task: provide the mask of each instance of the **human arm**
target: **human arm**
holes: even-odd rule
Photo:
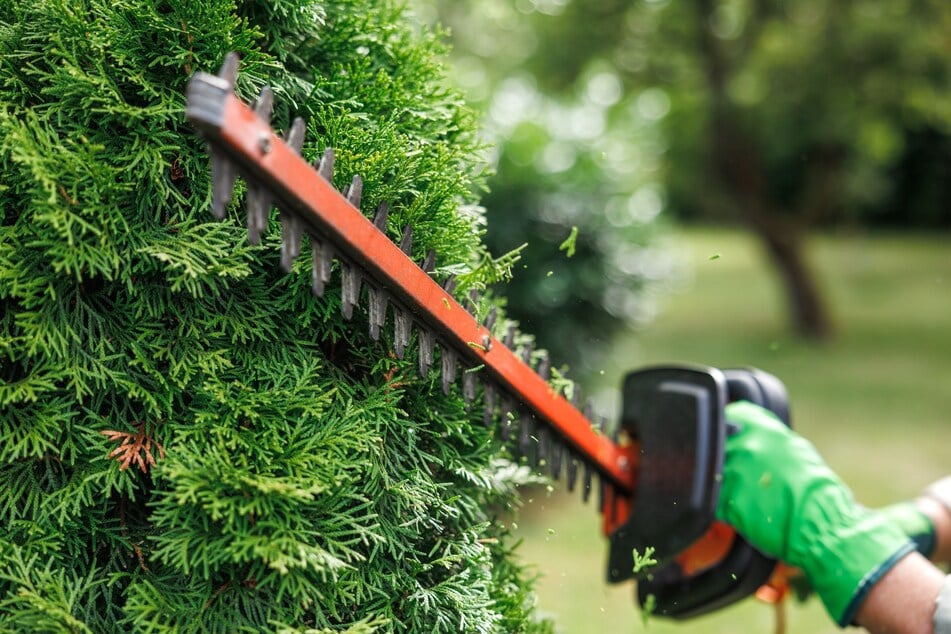
[[[855,622],[874,634],[931,634],[935,632],[933,622],[936,606],[936,600],[942,587],[946,583],[945,575],[919,553],[911,553],[895,564],[871,589],[855,613]]]

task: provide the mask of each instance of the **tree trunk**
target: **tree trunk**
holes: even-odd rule
[[[815,341],[824,341],[830,339],[835,332],[815,277],[809,268],[804,253],[802,233],[787,223],[766,222],[754,228],[765,246],[768,254],[782,280],[788,307],[787,311],[794,332],[807,339]]]
[[[808,226],[809,217],[804,217],[802,226],[782,215],[779,204],[771,195],[762,155],[756,142],[745,133],[728,99],[726,89],[729,65],[709,27],[714,9],[714,0],[698,0],[699,43],[710,93],[711,166],[725,199],[732,201],[751,228],[764,244],[772,262],[780,275],[788,302],[788,312],[794,333],[814,341],[826,340],[832,336],[833,328],[817,283],[806,262],[803,250],[803,226]]]

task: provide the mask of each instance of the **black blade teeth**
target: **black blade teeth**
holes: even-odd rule
[[[237,80],[239,61],[238,54],[232,51],[227,54],[217,76],[226,81],[229,86],[233,90]]]
[[[566,475],[566,485],[569,492],[573,491],[576,485],[578,473],[578,461],[577,457],[574,453],[569,451],[569,455],[567,456]]]
[[[429,370],[434,361],[435,351],[435,337],[433,332],[421,327],[418,331],[419,353],[419,373],[424,378],[428,377]]]
[[[490,382],[486,382],[483,389],[483,422],[486,426],[490,425],[495,414],[498,393],[495,385]]]
[[[587,502],[590,496],[592,487],[593,469],[591,465],[586,461],[582,460],[582,466],[583,472],[582,481],[582,498],[583,502]]]
[[[412,324],[412,318],[409,312],[401,309],[396,309],[394,316],[394,344],[395,354],[398,359],[403,359],[405,355],[405,351],[410,341]]]
[[[467,298],[468,302],[468,309],[470,313],[475,314],[478,310],[481,298],[480,294],[477,289],[472,289],[469,293]]]
[[[259,118],[266,123],[269,123],[273,110],[274,101],[273,92],[269,86],[264,86],[254,104],[253,109]]]
[[[411,225],[406,225],[403,230],[400,245],[400,250],[408,257],[412,256],[411,255],[413,240],[413,231]]]
[[[293,121],[291,127],[287,132],[285,138],[286,144],[293,150],[295,154],[300,154],[303,145],[306,128],[303,118],[297,117]]]
[[[495,306],[492,306],[489,311],[484,323],[484,326],[487,330],[492,331],[494,327],[497,320],[497,310]]]
[[[510,350],[513,349],[514,343],[515,338],[516,328],[514,324],[510,324],[503,339],[503,345]]]
[[[385,201],[380,203],[376,211],[373,222],[374,226],[385,234],[389,210],[389,205]]]
[[[549,464],[551,477],[556,480],[560,477],[562,468],[563,458],[565,451],[565,447],[560,439],[552,439],[549,446]]]
[[[250,245],[258,245],[267,225],[268,218],[273,201],[271,195],[266,188],[256,183],[248,182],[246,197],[248,238]]]
[[[302,235],[301,222],[297,215],[282,211],[280,213],[280,220],[282,228],[281,241],[281,257],[280,266],[286,272],[290,272],[296,259],[299,255]]]
[[[428,274],[432,274],[435,270],[436,254],[434,250],[430,249],[427,253],[425,259],[422,264],[421,267],[424,272]]]
[[[328,244],[318,239],[311,238],[312,262],[312,291],[315,296],[319,297],[323,296],[326,285],[329,281],[331,276],[333,259],[334,255],[332,247]]]
[[[359,303],[359,299],[362,282],[362,276],[361,272],[357,266],[347,263],[342,263],[342,299],[341,308],[343,317],[347,320],[352,319],[354,307]]]
[[[546,381],[549,381],[551,378],[551,364],[547,353],[542,356],[537,371],[540,377]]]
[[[319,174],[326,182],[332,182],[334,167],[335,155],[333,149],[328,147],[325,150],[316,167]]]
[[[227,208],[232,199],[237,173],[235,164],[229,160],[226,154],[209,143],[209,148],[211,167],[212,189],[212,214],[216,219],[221,220],[225,217]]]
[[[452,296],[455,290],[457,285],[457,281],[454,275],[450,275],[445,281],[442,286],[444,291]]]
[[[345,190],[344,195],[351,205],[359,209],[362,197],[363,181],[359,175],[354,175],[354,176],[350,184]]]
[[[581,389],[579,384],[572,382],[571,402],[573,406],[578,410],[582,401],[582,394]]]
[[[543,423],[538,425],[535,431],[536,447],[536,464],[539,466],[546,466],[548,462],[550,446],[550,431],[546,424]]]
[[[529,341],[525,345],[522,351],[522,358],[525,364],[531,367],[534,348],[533,343]]]
[[[385,318],[388,301],[388,294],[383,290],[371,286],[368,287],[369,303],[369,323],[370,335],[373,340],[379,340],[380,335],[385,322]]]
[[[448,396],[455,381],[457,368],[457,353],[450,347],[441,347],[441,377],[443,393]]]
[[[476,397],[479,377],[475,368],[469,368],[462,374],[462,392],[464,400],[468,403],[472,403]]]
[[[513,399],[508,394],[504,394],[501,399],[500,412],[501,437],[504,442],[510,440],[513,417],[515,406]]]
[[[533,446],[535,442],[533,435],[534,420],[530,415],[524,414],[520,417],[519,424],[519,436],[518,447],[520,455],[530,464],[534,465],[534,457]]]

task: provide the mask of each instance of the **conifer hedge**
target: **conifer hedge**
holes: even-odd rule
[[[292,275],[280,274],[274,226],[260,248],[247,245],[239,199],[227,222],[211,222],[207,155],[183,117],[185,83],[196,70],[215,70],[230,49],[243,57],[238,92],[249,101],[265,82],[276,91],[276,129],[298,113],[308,120],[307,156],[335,146],[340,187],[356,172],[365,177],[364,209],[391,202],[390,231],[412,223],[419,253],[435,247],[444,273],[451,270],[469,288],[491,282],[506,272],[481,246],[482,218],[474,204],[481,176],[473,118],[445,80],[439,35],[417,32],[396,0],[0,0],[0,504],[0,632],[510,632],[547,630],[532,614],[531,580],[514,556],[498,511],[513,502],[515,474],[494,437],[456,395],[443,397],[437,378],[419,379],[412,358],[397,362],[388,343],[370,341],[363,315],[345,323],[333,288],[319,301],[310,296],[306,254]]]

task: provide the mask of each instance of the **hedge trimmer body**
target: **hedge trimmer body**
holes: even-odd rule
[[[579,487],[585,500],[595,491],[609,545],[607,577],[612,583],[639,577],[638,595],[642,604],[652,595],[656,614],[682,618],[706,612],[743,598],[767,583],[777,564],[759,553],[726,526],[714,521],[726,428],[722,410],[727,401],[742,398],[769,407],[788,422],[785,390],[775,377],[756,370],[725,370],[687,366],[650,368],[629,374],[624,381],[621,417],[613,435],[606,435],[603,421],[594,422],[591,404],[582,406],[577,386],[562,393],[550,385],[551,364],[526,346],[516,349],[514,327],[497,324],[494,310],[477,320],[478,297],[456,298],[453,277],[435,281],[435,253],[429,252],[420,264],[412,260],[412,227],[405,227],[397,244],[385,235],[388,209],[383,203],[369,220],[360,210],[362,180],[356,175],[342,193],[332,186],[334,153],[329,149],[314,166],[299,156],[304,134],[304,123],[297,118],[283,138],[270,129],[271,93],[266,87],[252,108],[234,96],[238,60],[230,53],[218,75],[197,73],[189,83],[187,115],[208,143],[212,167],[212,212],[223,219],[238,175],[246,179],[249,241],[256,244],[265,228],[272,205],[278,206],[282,230],[281,265],[288,272],[300,253],[303,240],[309,241],[314,296],[321,297],[336,268],[340,274],[342,314],[349,320],[357,309],[365,310],[371,337],[378,340],[389,327],[395,356],[415,355],[421,376],[438,370],[445,393],[458,388],[468,402],[481,401],[485,424],[497,425],[502,439],[530,464],[565,482],[569,491]],[[658,565],[635,575],[635,555],[651,548]]]

